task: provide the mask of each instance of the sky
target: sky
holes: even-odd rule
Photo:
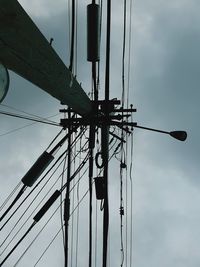
[[[168,131],[175,130],[185,130],[188,134],[187,142],[181,142],[171,138],[167,135],[136,129],[133,136],[133,170],[132,174],[133,188],[133,232],[132,267],[159,267],[197,267],[200,263],[200,255],[199,251],[200,241],[200,193],[199,170],[200,148],[198,137],[200,130],[198,119],[200,115],[200,110],[198,101],[200,97],[199,87],[200,83],[200,20],[199,13],[200,3],[196,0],[176,0],[172,1],[156,0],[134,0],[132,14],[132,36],[129,103],[133,103],[138,112],[134,116],[134,120],[140,125]],[[57,127],[40,124],[36,124],[11,133],[9,131],[29,124],[29,122],[0,115],[0,185],[1,191],[0,198],[1,204],[21,178],[58,132]],[[63,0],[54,1],[50,0],[19,0],[21,4],[48,40],[54,38],[53,47],[66,64],[69,65],[69,45],[68,34],[67,1]],[[10,72],[10,86],[8,94],[0,107],[1,110],[7,110],[6,105],[43,117],[57,115],[60,107],[59,102],[16,74]],[[113,1],[112,13],[111,56],[111,76],[110,85],[112,98],[120,97],[121,91],[122,22],[122,1]],[[110,205],[111,209],[110,230],[110,266],[119,266],[121,257],[119,242],[119,203],[115,198],[119,192],[119,172],[119,168],[115,160],[110,169]],[[90,65],[86,60],[86,20],[85,13],[86,6],[90,1],[79,1],[78,57],[77,72],[77,78],[86,92],[90,92],[91,82]],[[56,232],[57,226],[60,222],[58,215],[43,238],[17,266],[33,266],[41,253],[42,248],[38,249],[50,235]],[[38,266],[63,266],[62,241],[61,236]],[[87,234],[83,231],[81,238],[79,253],[79,267],[85,266],[87,262],[83,243],[87,241]],[[103,58],[101,72],[101,92],[103,91],[104,77]],[[81,210],[82,226],[86,227],[87,221],[84,217],[84,205]],[[20,254],[14,255],[6,267],[15,263]],[[59,115],[51,119],[59,122]],[[98,257],[98,266],[101,266],[101,257]]]

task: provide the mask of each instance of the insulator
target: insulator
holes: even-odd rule
[[[100,55],[99,49],[100,37],[100,13],[100,9],[99,5],[93,3],[87,6],[87,60],[91,62],[94,62],[99,61]]]
[[[31,187],[34,183],[48,166],[54,158],[52,155],[45,151],[37,160],[34,164],[28,171],[22,179],[22,181],[24,184],[25,185]]]

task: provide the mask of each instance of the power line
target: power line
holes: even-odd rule
[[[9,108],[18,112],[20,112],[30,116],[33,117],[37,118],[41,120],[49,121],[50,122],[54,122],[48,119],[50,118],[58,115],[59,113],[55,115],[47,117],[48,118],[43,117],[33,114],[30,113],[14,107],[0,103],[1,106]]]
[[[41,123],[46,124],[52,125],[54,126],[58,126],[60,127],[61,125],[55,122],[48,121],[42,120],[32,117],[24,116],[22,115],[9,112],[7,112],[0,110],[0,114],[5,115],[12,117],[24,119],[32,121]]]

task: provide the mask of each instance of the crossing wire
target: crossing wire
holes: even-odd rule
[[[42,254],[39,258],[34,266],[35,267],[40,261],[56,238],[61,230],[61,228],[60,228],[56,235],[55,235],[53,239],[50,243],[46,248]],[[89,188],[84,194],[77,204],[74,209],[70,214],[70,218],[71,217],[73,213],[77,210],[82,202],[85,198],[89,192]],[[47,225],[48,223],[56,212],[60,207],[60,205],[59,205],[56,210],[55,210],[53,214],[48,220],[45,225],[42,229],[37,236],[34,241],[37,239],[43,230]],[[21,256],[17,263],[20,261],[25,254],[28,250],[28,248],[22,255],[22,257]],[[78,184],[81,178],[85,175],[85,170],[84,172],[77,182],[77,185]],[[115,152],[110,156],[109,161],[113,158],[113,157],[115,153]],[[73,187],[70,191],[71,192],[73,190],[75,189]],[[99,176],[101,174],[101,170],[100,172]],[[31,245],[31,247],[33,243],[32,241]],[[88,169],[89,168],[85,169],[88,170]],[[76,184],[74,185],[75,187],[76,185]],[[93,182],[94,184],[94,181]],[[64,190],[64,187],[63,188]]]
[[[28,207],[22,214],[18,220],[14,225],[13,227],[4,240],[1,244],[1,246],[3,245],[15,228],[25,214],[38,196],[45,187],[50,180],[58,169],[64,160],[64,158],[59,164],[57,167],[43,186],[31,202]],[[22,228],[22,226],[10,242],[9,244],[11,243]],[[54,185],[55,185],[62,175],[62,172],[56,181],[56,182],[53,184],[52,189]],[[33,189],[29,194],[24,200],[26,200],[29,195],[35,190]],[[17,211],[23,202],[22,200],[22,203],[19,205],[14,213]],[[44,176],[42,179],[50,172],[48,171]],[[26,220],[26,222],[22,225],[23,227],[28,220]],[[60,156],[57,161],[58,162],[61,158]],[[51,191],[49,190],[45,196]],[[2,254],[8,246],[3,250]],[[45,197],[44,196],[42,200],[44,200]],[[66,151],[63,153],[66,153],[67,149]],[[77,152],[77,155],[75,157],[79,154]],[[63,171],[66,171],[66,167],[65,170]],[[61,157],[63,155],[62,153]],[[29,217],[30,218],[31,214]],[[85,144],[84,145],[85,147]]]

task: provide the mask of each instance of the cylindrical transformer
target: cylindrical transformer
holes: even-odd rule
[[[37,160],[34,164],[28,171],[22,179],[21,181],[25,184],[24,185],[31,187],[34,183],[39,177],[42,173],[48,166],[54,158],[51,154],[46,151],[37,159]]]
[[[99,61],[100,55],[100,31],[100,9],[99,5],[92,3],[94,4],[89,4],[87,7],[87,60],[91,62],[95,62]]]

